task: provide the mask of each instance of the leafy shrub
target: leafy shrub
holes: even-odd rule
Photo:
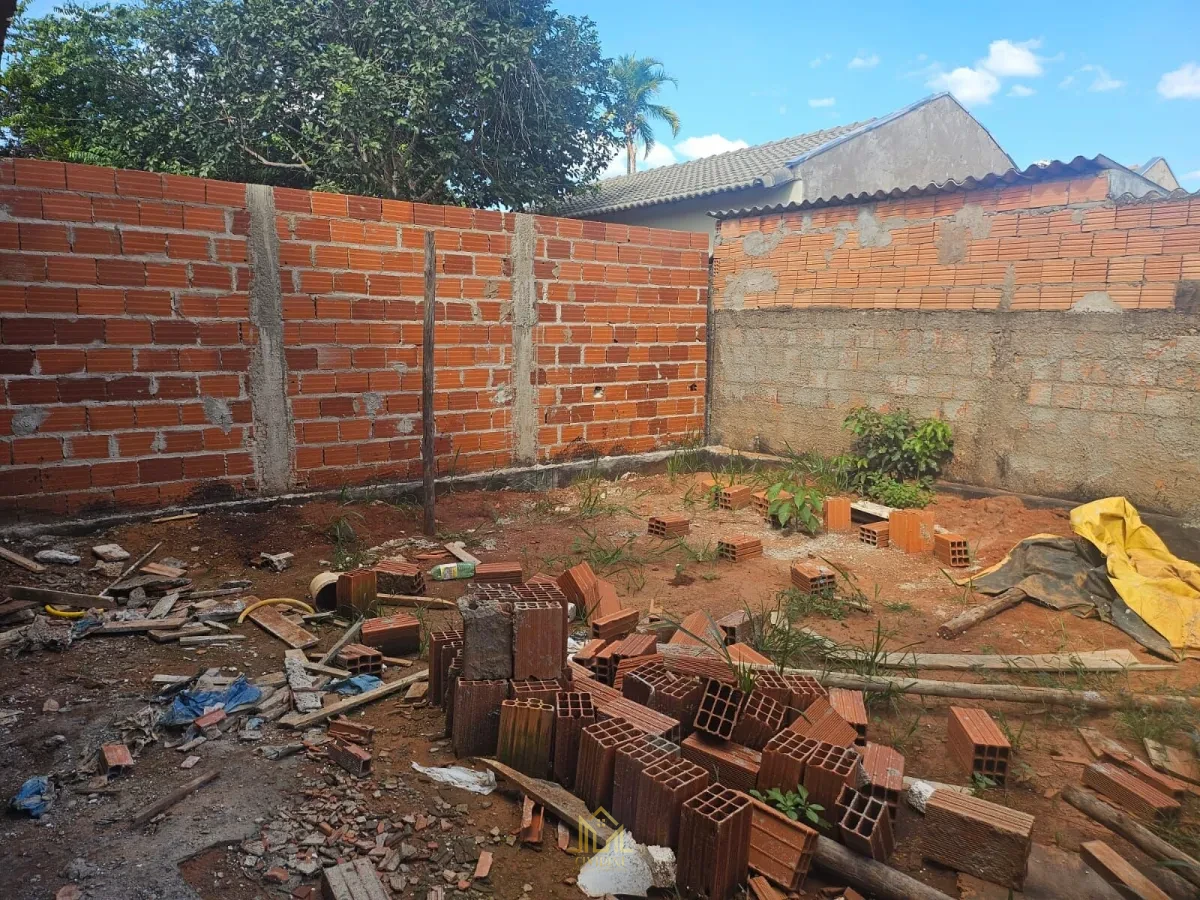
[[[799,821],[802,817],[814,825],[827,826],[818,813],[824,812],[824,806],[808,801],[808,791],[803,785],[799,785],[795,792],[784,793],[777,788],[771,788],[765,794],[756,790],[751,790],[750,794],[758,800],[768,803],[793,821]]]
[[[887,506],[895,508],[923,508],[933,501],[933,492],[919,482],[903,482],[886,475],[872,475],[867,478],[863,491],[870,499]]]
[[[772,485],[766,492],[769,503],[768,517],[786,529],[790,523],[792,527],[799,528],[814,536],[820,528],[821,498],[816,490],[788,481],[781,481]],[[784,496],[785,492],[792,496]]]
[[[908,410],[882,412],[865,407],[857,407],[850,412],[842,425],[855,436],[846,461],[852,472],[850,479],[852,486],[878,502],[897,507],[925,506],[932,500],[931,485],[953,454],[954,442],[950,427],[940,419],[930,418],[918,421]]]

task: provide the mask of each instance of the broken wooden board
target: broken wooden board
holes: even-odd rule
[[[15,614],[31,608],[37,607],[39,604],[33,601],[21,600],[11,600],[0,603],[0,618]]]
[[[376,688],[340,701],[317,711],[299,716],[286,716],[279,721],[297,730],[303,729],[339,714],[373,702],[408,688],[412,684],[428,678],[428,671],[424,669]]]
[[[1120,895],[1097,874],[1087,867],[1078,854],[1065,851],[1055,847],[1034,843],[1030,852],[1026,876],[1023,886],[1024,900],[1120,900]]]
[[[157,576],[169,579],[178,579],[186,576],[186,570],[178,567],[171,566],[156,562],[147,564],[142,566],[139,571],[145,574]]]
[[[1200,763],[1191,753],[1145,738],[1144,745],[1152,766],[1160,771],[1189,783],[1194,786],[1200,786]]]
[[[148,614],[146,618],[155,619],[164,618],[170,614],[180,597],[179,592],[170,592],[158,601]]]
[[[117,606],[116,601],[110,598],[94,595],[81,594],[44,588],[16,585],[8,585],[4,588],[12,599],[30,601],[41,604],[82,609],[94,608],[111,609]]]
[[[894,652],[885,654],[876,660],[882,667],[910,669],[972,671],[1071,672],[1108,672],[1173,670],[1176,666],[1165,663],[1141,663],[1127,648],[1073,653],[1009,655],[941,654],[932,653]],[[801,628],[796,629],[824,646],[831,659],[854,660],[866,652],[849,650],[809,628]]]
[[[109,622],[99,627],[86,631],[83,636],[89,637],[98,636],[115,636],[139,634],[147,633],[154,630],[169,631],[184,627],[188,621],[186,617],[177,617],[162,619],[140,619],[124,621]]]
[[[249,613],[248,618],[266,631],[284,642],[294,649],[304,649],[314,646],[319,643],[319,638],[289,620],[274,606],[261,606]]]
[[[5,560],[29,571],[35,574],[44,574],[47,570],[46,566],[3,547],[0,547],[0,558]]]
[[[211,644],[234,642],[238,642],[246,640],[246,636],[238,634],[205,634],[207,635],[187,636],[180,637],[178,642],[182,646],[199,646]]]
[[[132,824],[134,828],[145,824],[166,811],[209,782],[220,776],[220,770],[214,770],[196,777],[133,815]]]
[[[193,512],[185,513],[164,516],[156,518],[150,520],[152,524],[158,524],[195,519],[200,514]]]
[[[465,543],[461,541],[445,543],[444,548],[460,561],[478,566],[482,561],[465,550]]]
[[[1082,843],[1080,854],[1084,862],[1121,893],[1139,900],[1170,900],[1167,894],[1161,890],[1144,875],[1102,841],[1097,840]]]
[[[157,643],[167,643],[174,642],[186,637],[194,637],[210,634],[210,629],[202,624],[186,625],[178,629],[170,630],[157,627],[169,620],[154,620],[155,628],[147,633],[151,640]]]
[[[484,758],[478,761],[494,773],[507,779],[527,796],[553,813],[559,821],[577,829],[579,823],[586,822],[592,830],[596,848],[603,847],[614,835],[613,829],[593,817],[592,812],[584,802],[556,783],[527,776],[494,759]]]
[[[322,900],[389,900],[390,895],[384,888],[375,869],[374,861],[364,858],[324,869],[322,876]]]

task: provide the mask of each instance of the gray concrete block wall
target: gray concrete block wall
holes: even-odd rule
[[[957,455],[946,474],[949,479],[992,488],[1084,501],[1107,495],[1123,495],[1140,508],[1200,520],[1200,315],[1171,311],[1118,313],[778,309],[716,310],[712,371],[711,440],[741,449],[842,452],[850,442],[840,423],[853,406],[907,407],[919,416],[938,415],[953,426]]]

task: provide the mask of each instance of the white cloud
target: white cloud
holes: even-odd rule
[[[1163,74],[1157,86],[1158,93],[1166,99],[1200,99],[1200,65],[1194,62],[1187,62],[1174,71]]]
[[[810,98],[808,101],[808,105],[812,108],[833,107],[837,100],[833,97],[826,97],[824,98]]]
[[[996,76],[1025,77],[1034,77],[1043,74],[1041,60],[1032,52],[1041,46],[1041,40],[1032,40],[1016,43],[1005,39],[990,42],[988,57],[979,64]]]
[[[1200,169],[1192,172],[1186,173],[1182,176],[1182,180],[1186,182],[1200,182]]]
[[[1125,82],[1114,78],[1101,66],[1090,64],[1081,67],[1079,71],[1093,74],[1094,78],[1087,89],[1093,92],[1105,92],[1117,89],[1124,86]]]
[[[942,72],[933,76],[926,84],[931,88],[942,91],[948,91],[965,105],[988,104],[1001,87],[999,79],[988,70],[960,66],[948,73]]]
[[[881,61],[879,56],[874,53],[868,54],[861,50],[856,56],[852,58],[848,65],[849,69],[863,69],[872,68],[878,65]]]
[[[833,58],[831,53],[826,53],[811,60],[809,64],[811,68],[818,68],[824,63],[829,61]]]
[[[1014,84],[1007,93],[1007,96],[1021,98],[1028,97],[1036,93],[1034,89],[1022,84]]]
[[[783,104],[779,106],[778,111],[780,115],[786,115],[788,110],[787,104]]]
[[[1058,87],[1061,89],[1065,89],[1071,87],[1075,81],[1075,75],[1068,75],[1059,82]]]
[[[719,134],[712,134],[704,136],[687,138],[675,145],[675,149],[684,156],[693,159],[700,158],[748,147],[748,143],[742,139],[731,140]]]
[[[639,172],[675,163],[679,161],[670,147],[657,142],[651,149],[649,155],[644,158],[642,148],[638,147],[637,167]],[[626,150],[622,146],[599,177],[605,179],[623,176],[627,174]]]

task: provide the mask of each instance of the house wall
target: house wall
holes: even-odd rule
[[[598,452],[639,452],[671,443],[703,427],[708,240],[688,233],[284,189],[30,160],[0,160],[0,507],[6,515],[92,511],[114,506],[155,505],[412,477],[419,473],[423,239],[432,230],[438,248],[435,405],[439,469],[469,472]]]
[[[714,261],[714,333],[711,438],[737,448],[842,451],[850,443],[840,424],[851,407],[866,404],[940,416],[955,428],[956,454],[948,478],[987,487],[1073,499],[1122,494],[1143,508],[1200,519],[1200,197],[1115,205],[1107,175],[724,221]]]

